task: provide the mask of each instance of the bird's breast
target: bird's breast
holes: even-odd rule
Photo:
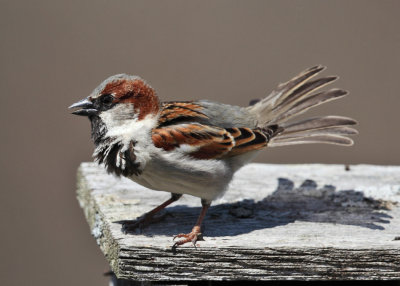
[[[224,160],[199,160],[183,155],[178,152],[166,152],[158,148],[157,152],[152,153],[151,159],[147,162],[146,166],[140,174],[128,177],[138,183],[150,189],[182,194],[188,194],[208,200],[212,200],[218,197],[222,196],[232,178],[233,174],[231,167]]]

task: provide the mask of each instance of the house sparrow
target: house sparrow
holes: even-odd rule
[[[309,143],[326,143],[350,146],[354,142],[346,136],[358,133],[349,125],[357,124],[355,120],[346,117],[334,116],[315,117],[298,121],[288,121],[309,109],[325,102],[343,97],[348,93],[340,89],[332,89],[316,93],[316,91],[338,78],[334,76],[311,79],[325,68],[316,66],[304,71],[289,81],[278,86],[271,94],[247,107],[234,106],[205,100],[189,101],[161,102],[152,87],[139,77],[123,74],[111,76],[102,83],[86,98],[69,107],[76,109],[72,114],[86,116],[91,120],[91,132],[95,147],[93,156],[99,164],[103,164],[109,173],[126,177],[150,189],[171,192],[171,198],[162,204],[135,221],[124,224],[123,230],[131,230],[148,224],[156,213],[178,199],[185,193],[201,198],[202,208],[199,218],[190,233],[176,235],[177,240],[172,248],[191,242],[195,245],[196,241],[201,239],[201,227],[202,221],[212,201],[224,194],[235,172],[250,161],[265,147],[270,147]]]

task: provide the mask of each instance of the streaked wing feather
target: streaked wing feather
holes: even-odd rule
[[[226,154],[233,148],[234,144],[233,138],[225,129],[211,126],[194,123],[192,124],[182,124],[174,125],[153,129],[152,134],[152,138],[154,145],[167,151],[180,148],[181,151],[186,154],[198,159],[213,159],[218,158]],[[181,148],[184,146],[190,148]]]
[[[159,119],[159,123],[158,127],[166,126],[184,122],[200,122],[198,123],[206,122],[209,118],[202,111],[203,107],[199,104],[192,102],[164,102],[162,104],[161,113]]]
[[[195,123],[191,124],[183,124],[171,125],[159,128],[153,129],[152,138],[154,145],[167,151],[176,149],[192,157],[199,159],[215,159],[227,156],[234,156],[263,148],[268,144],[269,140],[283,130],[275,125],[263,129],[237,128],[223,128]]]
[[[275,136],[280,133],[283,129],[274,124],[263,129],[238,128],[228,128],[227,131],[231,133],[235,141],[235,145],[233,149],[229,153],[228,155],[231,156],[239,155],[244,153],[261,149],[267,146],[268,142]]]

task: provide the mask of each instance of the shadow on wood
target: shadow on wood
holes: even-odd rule
[[[319,188],[314,180],[306,179],[299,187],[295,188],[293,181],[286,178],[279,178],[277,188],[272,194],[257,202],[247,199],[233,203],[226,203],[211,207],[205,220],[203,232],[205,236],[212,237],[245,234],[259,229],[276,227],[299,221],[328,223],[361,226],[372,229],[383,230],[383,226],[378,224],[389,224],[392,217],[387,213],[398,203],[364,196],[363,190],[340,190],[336,191],[336,187],[331,185],[325,185]],[[148,236],[159,235],[168,235],[172,236],[178,232],[187,232],[188,228],[193,223],[200,212],[201,207],[190,207],[183,205],[177,205],[169,208],[160,215],[156,222],[144,229],[135,231],[132,233],[141,233]],[[164,224],[175,225],[172,229]],[[226,225],[226,221],[231,222]],[[118,221],[114,223],[123,223]]]

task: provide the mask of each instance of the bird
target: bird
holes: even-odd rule
[[[173,250],[189,242],[196,246],[197,241],[203,240],[202,229],[202,222],[212,201],[223,196],[235,172],[251,161],[265,148],[298,144],[323,143],[351,146],[354,141],[348,136],[358,134],[353,126],[358,123],[352,118],[340,116],[322,116],[293,120],[297,116],[318,105],[344,97],[349,93],[345,90],[334,88],[326,90],[321,89],[336,80],[337,76],[315,77],[326,68],[320,64],[305,70],[287,82],[279,84],[269,95],[260,100],[252,100],[249,106],[243,107],[220,103],[208,100],[175,101],[161,102],[155,91],[144,79],[133,75],[119,74],[108,77],[87,97],[73,104],[69,108],[74,110],[71,114],[88,117],[91,123],[91,134],[95,147],[93,155],[95,161],[104,166],[108,173],[128,178],[135,182],[152,190],[170,192],[170,198],[152,210],[135,220],[123,222],[123,231],[127,232],[149,225],[157,213],[186,194],[201,198],[202,209],[196,223],[189,233],[181,233],[174,236]]]

